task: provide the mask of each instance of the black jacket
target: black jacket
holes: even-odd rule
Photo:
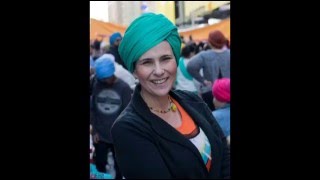
[[[210,171],[208,172],[198,150],[189,139],[186,138],[175,129],[159,117],[152,113],[150,111],[146,104],[140,96],[141,85],[139,84],[136,88],[131,101],[125,110],[121,114],[114,123],[111,131],[116,154],[116,160],[125,178],[184,178],[188,179],[199,178],[230,178],[230,152],[226,140],[220,127],[214,118],[211,112],[205,103],[197,96],[192,93],[180,90],[170,91],[171,96],[180,103],[180,104],[192,118],[197,125],[200,126],[205,133],[211,145],[212,159]]]

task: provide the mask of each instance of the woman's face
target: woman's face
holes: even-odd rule
[[[176,60],[170,45],[167,41],[164,41],[159,44],[148,51],[142,55],[136,63],[135,70],[133,74],[138,78],[140,83],[142,87],[142,93],[146,93],[150,96],[156,96],[160,97],[162,96],[166,96],[171,89],[175,81],[177,68]]]

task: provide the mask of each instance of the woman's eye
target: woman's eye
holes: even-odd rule
[[[152,63],[149,61],[145,61],[141,63],[144,65],[148,65]]]

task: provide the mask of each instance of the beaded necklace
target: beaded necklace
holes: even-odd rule
[[[176,105],[173,103],[169,95],[168,97],[170,106],[169,104],[169,106],[167,110],[163,110],[155,109],[149,106],[149,109],[156,112],[166,114],[164,113],[169,113],[167,112],[171,111],[175,112],[177,109]]]

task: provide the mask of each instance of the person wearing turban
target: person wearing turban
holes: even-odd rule
[[[224,135],[219,125],[216,121],[208,107],[201,98],[192,92],[177,90],[173,90],[181,48],[181,40],[175,25],[162,14],[145,13],[133,21],[127,29],[119,47],[119,53],[129,71],[138,79],[139,83],[135,89],[130,103],[117,119],[113,125],[111,132],[116,154],[116,158],[121,172],[126,179],[170,179],[174,178],[193,179],[230,178],[230,152]]]
[[[221,127],[223,131],[225,136],[230,136],[230,79],[228,78],[220,78],[222,79],[217,79],[214,83],[212,87],[213,98],[213,102],[216,108],[212,113]]]
[[[92,87],[91,107],[90,112],[90,122],[92,126],[92,137],[95,148],[96,155],[95,162],[98,171],[106,174],[106,167],[107,163],[108,151],[111,150],[113,156],[115,159],[115,154],[112,140],[110,130],[115,120],[126,107],[131,99],[132,91],[128,84],[123,81],[119,78],[114,75],[115,71],[114,61],[108,56],[105,55],[98,58],[95,62],[95,79],[93,80]],[[116,172],[116,178],[122,178],[122,177],[116,162],[114,165]]]
[[[213,97],[212,94],[212,86],[213,82],[220,77],[230,78],[230,51],[227,47],[227,39],[220,30],[214,30],[209,33],[208,38],[208,42],[211,49],[203,51],[192,57],[189,62],[187,66],[187,70],[194,79],[201,83],[202,86],[200,90],[201,96],[203,100],[207,103],[211,110],[211,111],[216,110],[212,102]],[[203,75],[200,74],[201,70],[203,71]]]
[[[110,37],[109,40],[110,46],[109,51],[107,53],[111,54],[115,57],[115,61],[119,64],[121,65],[126,69],[127,69],[124,64],[122,59],[121,58],[119,54],[118,47],[119,49],[119,44],[121,43],[122,39],[122,34],[121,36],[120,32],[115,32],[117,33],[113,33]]]

